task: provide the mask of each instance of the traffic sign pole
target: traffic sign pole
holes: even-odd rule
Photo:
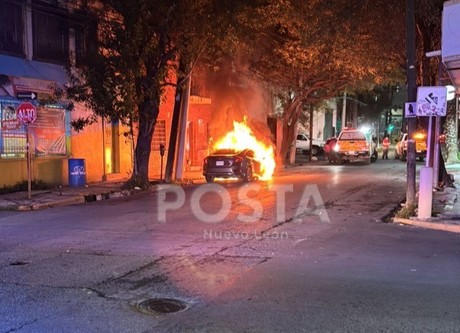
[[[27,163],[27,167],[28,187],[28,198],[30,201],[31,197],[31,153],[30,149],[29,130],[29,125],[27,124],[25,124],[26,130],[26,146],[27,152],[26,150]]]
[[[428,167],[430,166],[431,160],[431,151],[432,139],[431,135],[432,133],[432,121],[433,117],[431,116],[429,116],[428,130],[427,137],[427,151],[425,161],[425,166]]]
[[[440,160],[439,149],[439,140],[441,129],[441,119],[440,115],[435,117],[436,121],[435,126],[434,142],[433,163],[433,188],[437,188],[439,184],[439,164]]]
[[[31,154],[29,132],[29,125],[35,121],[37,117],[37,112],[36,108],[32,103],[28,102],[22,102],[18,107],[16,111],[16,117],[19,123],[25,124],[26,132],[26,151],[28,187],[28,199],[31,200],[31,181],[32,177]]]

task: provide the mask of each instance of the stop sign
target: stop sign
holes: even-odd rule
[[[18,121],[23,124],[29,124],[33,123],[36,119],[37,117],[37,113],[36,108],[32,103],[28,102],[23,102],[17,107],[16,111],[17,115],[16,116]]]

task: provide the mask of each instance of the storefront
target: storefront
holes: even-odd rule
[[[27,133],[29,138],[32,161],[32,174],[34,180],[40,180],[52,184],[62,184],[65,165],[69,152],[69,143],[70,123],[69,116],[65,103],[52,103],[41,105],[34,97],[51,96],[51,89],[53,82],[41,80],[2,75],[2,80],[0,102],[0,186],[10,186],[27,179],[26,151]],[[33,93],[34,99],[28,100],[36,107],[37,117],[33,123],[28,126],[28,132],[25,125],[20,123],[16,117],[16,110],[23,100],[16,97],[27,91]]]

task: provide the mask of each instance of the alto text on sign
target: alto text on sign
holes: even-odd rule
[[[18,107],[16,111],[17,111],[17,119],[20,123],[25,124],[30,124],[34,122],[36,120],[37,116],[37,112],[36,108],[32,103],[28,102],[22,102]]]

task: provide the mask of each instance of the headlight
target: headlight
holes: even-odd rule
[[[338,152],[340,148],[338,144],[336,144],[333,149],[335,152]]]
[[[413,138],[416,139],[423,139],[425,138],[425,134],[423,133],[417,132],[413,134]]]

